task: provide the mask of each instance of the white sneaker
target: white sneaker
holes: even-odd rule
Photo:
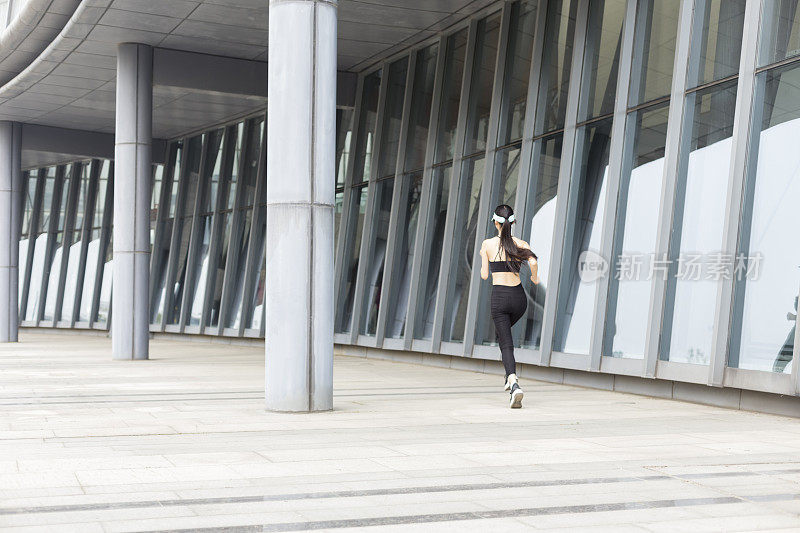
[[[522,407],[522,400],[524,396],[524,393],[518,383],[514,382],[511,387],[510,398],[510,408],[517,409]]]
[[[515,374],[511,374],[506,377],[506,381],[504,387],[504,391],[510,391],[514,383],[517,383],[517,378]]]

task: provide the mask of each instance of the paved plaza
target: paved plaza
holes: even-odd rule
[[[23,332],[21,344],[0,346],[0,528],[4,531],[301,531],[486,531],[557,530],[596,531],[800,531],[800,421],[789,418],[525,380],[526,401],[522,410],[508,410],[500,376],[340,356],[335,365],[335,411],[315,414],[277,414],[263,411],[263,347],[167,340],[153,340],[150,361],[112,362],[109,338]]]

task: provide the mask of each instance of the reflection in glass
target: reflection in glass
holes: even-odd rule
[[[580,115],[582,120],[607,114],[613,113],[622,36],[622,26],[625,16],[626,0],[591,0],[587,31],[583,76],[583,84]]]
[[[353,183],[360,183],[369,179],[377,117],[378,103],[381,80],[381,71],[379,70],[363,78],[363,92],[360,107],[360,113],[357,144],[355,156]]]
[[[35,239],[33,243],[34,249],[31,264],[31,271],[28,294],[28,300],[26,306],[25,320],[30,321],[37,320],[39,315],[39,306],[42,284],[44,278],[48,237],[51,224],[50,219],[53,208],[53,202],[56,191],[56,167],[49,167],[46,172],[44,189],[39,220],[36,225],[38,229],[38,235],[31,234],[31,238]]]
[[[505,76],[500,115],[499,145],[506,145],[522,137],[525,118],[528,88],[530,73],[533,42],[535,30],[537,2],[530,0],[525,0],[511,5],[512,12],[511,17],[508,50],[506,54]]]
[[[580,129],[576,141],[575,170],[567,206],[567,225],[565,231],[563,261],[557,307],[555,332],[553,350],[575,354],[588,354],[595,306],[596,282],[592,281],[583,282],[580,276],[581,263],[585,253],[599,253],[604,214],[611,127],[611,119],[606,119]]]
[[[751,163],[746,189],[743,221],[740,236],[740,255],[754,259],[736,264],[743,269],[736,272],[737,286],[729,366],[764,371],[791,373],[798,305],[798,294],[800,290],[800,250],[796,239],[797,215],[800,204],[800,152],[797,148],[797,140],[800,136],[800,69],[796,64],[759,74],[757,81],[755,115],[751,152],[758,159]],[[790,234],[795,240],[786,240]]]
[[[381,134],[381,143],[379,155],[380,160],[378,177],[394,176],[396,167],[406,82],[408,67],[408,58],[405,57],[389,65],[388,80],[386,91],[386,97]]]
[[[336,332],[346,332],[351,330],[352,316],[357,272],[360,254],[360,247],[366,210],[367,193],[368,187],[362,186],[351,191],[350,220],[346,227],[350,230],[349,236],[343,235],[346,244],[344,253],[342,257],[344,272],[344,277],[342,286],[338,296],[338,300],[336,327]]]
[[[552,241],[555,224],[555,215],[563,139],[561,133],[538,140],[534,146],[534,163],[524,212],[526,233],[523,237],[537,256],[539,284],[534,286],[527,276],[522,276],[521,280],[528,298],[528,305],[526,314],[521,321],[523,330],[520,345],[530,348],[539,348],[541,344],[541,334],[548,275],[552,259]]]
[[[536,121],[535,133],[539,134],[563,128],[564,124],[568,92],[575,26],[575,13],[578,2],[574,0],[551,0],[548,4],[545,38],[541,69],[541,78],[538,99],[539,112]]]
[[[721,250],[727,186],[729,174],[736,93],[736,82],[730,82],[698,93],[690,94],[687,100],[687,111],[693,111],[692,131],[688,155],[682,154],[675,204],[670,252],[671,266],[669,275],[662,340],[662,357],[671,361],[707,364],[710,357],[718,281],[711,279],[696,279],[689,275],[688,265],[693,256],[700,255],[703,261],[709,261]],[[677,277],[678,267],[687,269],[687,276]],[[685,260],[679,265],[681,256]]]
[[[394,259],[394,267],[392,288],[389,300],[389,310],[386,331],[386,336],[393,338],[403,337],[405,330],[406,314],[408,306],[412,267],[414,256],[422,186],[422,172],[410,175],[403,176],[399,200],[401,207],[397,227],[402,229],[396,233]]]
[[[23,199],[22,220],[22,224],[20,230],[20,235],[18,265],[19,285],[18,296],[18,305],[21,309],[23,295],[24,293],[23,286],[25,283],[29,245],[32,231],[35,231],[31,227],[33,208],[38,180],[38,171],[25,171],[22,178],[24,195]]]
[[[436,145],[435,162],[443,162],[453,158],[455,147],[455,139],[459,108],[467,40],[467,29],[463,29],[448,37],[443,80],[442,98],[439,119],[439,125]]]
[[[365,284],[362,309],[363,318],[360,333],[368,335],[374,335],[376,331],[377,321],[382,288],[387,241],[391,214],[394,178],[380,181],[375,184],[375,197],[377,204],[372,221],[372,235],[367,251],[368,264],[365,273]]]
[[[793,56],[800,54],[800,12],[797,0],[765,0],[762,15],[762,26],[760,64],[764,65],[780,61]]]
[[[739,69],[746,0],[695,0],[695,7],[692,34],[692,53],[689,71],[689,87],[694,87],[737,74]]]
[[[421,277],[419,288],[417,309],[414,330],[414,338],[430,339],[432,335],[435,309],[435,303],[437,298],[440,269],[444,245],[444,234],[447,215],[449,193],[453,167],[449,165],[434,168],[432,176],[432,196],[430,202],[430,213],[427,218],[428,222],[424,236],[425,242],[423,250]]]
[[[81,255],[83,247],[82,234],[84,214],[87,209],[91,210],[93,206],[87,206],[89,191],[91,162],[85,162],[80,169],[78,200],[78,204],[74,215],[72,232],[68,252],[65,258],[67,262],[61,311],[59,316],[61,320],[71,322],[75,305],[76,293],[79,289],[79,269],[81,265]]]
[[[151,299],[151,324],[161,324],[163,316],[167,290],[165,286],[167,275],[167,267],[171,244],[172,231],[176,206],[177,192],[179,187],[180,171],[182,163],[183,143],[179,141],[174,144],[173,148],[176,152],[175,162],[171,172],[165,179],[163,185],[164,189],[164,201],[168,204],[158,207],[164,209],[165,214],[155,232],[160,236],[159,241],[154,243],[151,261],[151,284],[154,289]],[[99,224],[96,218],[94,224]]]
[[[475,240],[478,228],[484,231],[488,216],[484,217],[478,210],[483,177],[485,170],[485,158],[479,157],[464,161],[463,178],[456,206],[453,240],[450,247],[452,251],[449,267],[449,274],[443,331],[443,341],[463,341],[468,295],[472,276]]]
[[[336,158],[337,165],[336,174],[336,184],[339,188],[344,185],[350,154],[353,130],[353,119],[354,113],[352,109],[336,109],[337,131]],[[239,127],[239,139],[241,136],[242,122]]]
[[[485,151],[487,139],[497,53],[499,35],[500,17],[496,15],[479,21],[476,32],[475,54],[473,66],[466,140],[465,154],[469,155],[479,152]]]
[[[432,45],[417,52],[416,63],[408,130],[407,144],[404,168],[407,172],[418,170],[424,167],[426,152],[436,66],[438,45]]]
[[[259,212],[259,219],[261,223],[257,228],[257,232],[254,236],[256,249],[257,266],[258,272],[250,302],[250,313],[246,318],[245,327],[249,329],[259,329],[262,325],[262,319],[264,315],[264,297],[266,274],[265,240],[266,236],[266,205],[260,205],[256,208]]]
[[[634,32],[634,51],[629,100],[630,106],[669,95],[671,89],[680,0],[640,0],[637,10],[637,17]]]
[[[651,280],[648,275],[649,267],[644,258],[649,259],[655,252],[659,208],[663,176],[664,156],[668,115],[668,104],[630,113],[626,127],[627,143],[618,199],[614,244],[612,255],[606,331],[607,341],[611,338],[611,347],[603,350],[603,354],[617,357],[644,358],[648,314],[650,308]]]

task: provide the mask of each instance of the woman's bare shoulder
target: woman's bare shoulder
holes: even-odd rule
[[[519,238],[515,237],[513,237],[514,240],[518,247],[520,247],[530,249],[530,248],[529,244],[525,241]]]

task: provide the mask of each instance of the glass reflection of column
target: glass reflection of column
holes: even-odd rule
[[[796,233],[797,221],[797,208],[800,204],[800,154],[797,149],[797,139],[800,134],[800,7],[796,1],[766,0],[762,13],[762,37],[756,79],[748,161],[737,258],[734,271],[735,290],[730,348],[728,363],[729,367],[787,374],[796,371],[794,357],[797,351],[798,297],[800,293],[800,247],[788,244],[787,237]]]

